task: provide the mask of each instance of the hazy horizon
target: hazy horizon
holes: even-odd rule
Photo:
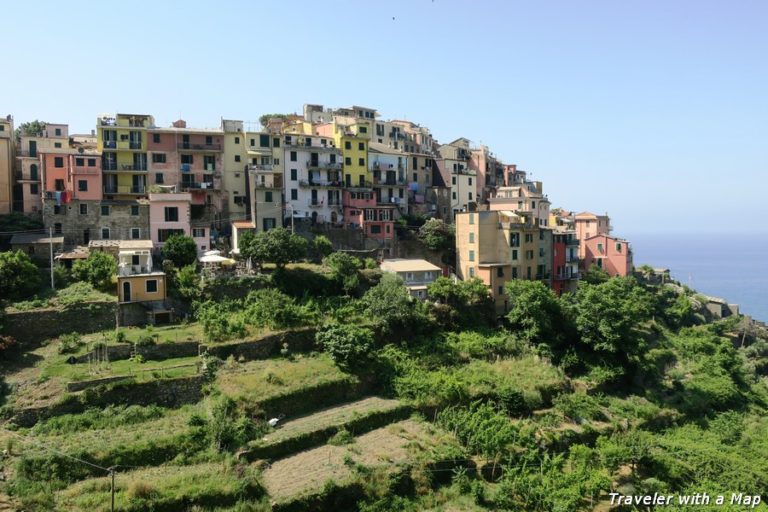
[[[152,113],[160,126],[182,117],[195,127],[217,126],[221,117],[256,121],[262,113],[300,111],[305,102],[331,106],[364,105],[377,108],[384,118],[405,118],[429,127],[443,144],[462,136],[489,146],[498,156],[541,179],[553,206],[611,214],[616,235],[628,237],[633,232],[716,232],[765,230],[761,204],[768,153],[765,124],[768,112],[768,67],[764,65],[768,34],[763,27],[768,4],[756,2],[648,2],[633,5],[611,2],[528,4],[513,2],[460,2],[456,0],[415,0],[380,3],[343,2],[274,4],[234,1],[217,3],[214,10],[205,2],[112,4],[40,2],[6,5],[6,36],[16,50],[8,54],[6,69],[13,80],[0,81],[0,114],[13,114],[16,124],[34,119],[69,123],[73,132],[90,132],[100,112]]]

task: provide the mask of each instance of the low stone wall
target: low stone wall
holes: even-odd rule
[[[191,342],[178,342],[139,346],[136,347],[137,353],[147,360],[161,360],[185,357],[189,357],[198,356],[200,343],[193,341]],[[116,344],[106,346],[107,354],[110,360],[118,360],[130,358],[133,348],[133,344]],[[83,363],[88,362],[89,358],[94,356],[94,350],[75,358],[76,363]],[[98,354],[103,355],[104,349],[99,349]]]
[[[134,379],[134,376],[126,375],[122,375],[120,376],[106,377],[101,379],[97,379],[71,382],[67,383],[67,390],[70,392],[75,392],[94,387],[119,381],[129,381]]]
[[[39,346],[44,340],[54,338],[72,332],[78,332],[82,334],[92,333],[115,328],[117,302],[90,302],[63,309],[42,309],[29,311],[9,312],[6,317],[6,334],[12,336],[23,345]]]
[[[56,416],[80,413],[91,407],[104,407],[108,405],[157,405],[165,407],[178,407],[185,404],[198,402],[203,397],[202,388],[206,378],[200,374],[195,376],[172,379],[163,379],[140,383],[128,382],[101,385],[95,388],[89,388],[80,394],[70,395],[60,402],[50,406],[24,409],[16,412],[11,418],[12,422],[21,427],[32,427],[39,421]]]
[[[287,343],[289,352],[307,352],[315,349],[315,327],[286,331],[270,335],[260,339],[235,343],[231,343],[216,345],[202,345],[201,350],[225,360],[230,356],[237,358],[242,357],[247,360],[262,359],[280,354],[283,344]]]

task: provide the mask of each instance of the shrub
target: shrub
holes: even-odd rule
[[[85,282],[90,283],[93,287],[105,290],[111,287],[113,277],[116,273],[117,269],[117,265],[115,259],[105,252],[92,252],[87,259],[76,261],[72,267],[72,274],[75,279]]]
[[[127,490],[127,495],[130,500],[150,500],[158,493],[150,483],[141,481],[131,481]]]
[[[605,415],[599,399],[584,393],[565,393],[556,397],[553,401],[555,409],[560,412],[569,419],[580,424],[583,420],[601,420],[605,419]]]
[[[262,327],[266,326],[272,329],[280,329],[302,325],[312,318],[312,314],[308,308],[297,305],[294,299],[274,288],[266,288],[250,292],[245,301],[244,317],[248,324]]]
[[[74,353],[82,346],[83,342],[80,334],[76,332],[71,333],[62,335],[59,338],[58,353],[61,354]]]
[[[31,260],[27,254],[21,251],[14,251],[10,252],[0,252],[0,297],[3,299],[22,299],[31,296],[41,285],[41,278],[37,267]]]
[[[317,235],[313,241],[313,246],[314,250],[321,260],[333,252],[333,245],[329,238],[324,235]]]
[[[206,302],[197,304],[196,313],[198,320],[202,323],[205,336],[208,341],[222,341],[236,337],[244,337],[246,334],[246,330],[242,321],[237,319],[233,319],[229,308],[233,306],[227,303],[207,301]]]
[[[173,234],[165,242],[162,249],[162,255],[164,259],[172,261],[176,268],[181,268],[190,265],[195,264],[197,260],[197,246],[193,238],[187,235],[179,234]]]
[[[369,361],[374,344],[374,338],[373,333],[370,329],[348,324],[327,324],[316,332],[316,340],[330,356],[339,367],[346,371],[356,370]]]

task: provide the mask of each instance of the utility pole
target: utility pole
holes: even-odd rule
[[[113,466],[108,468],[111,478],[111,512],[115,512],[115,470],[117,466]]]
[[[55,289],[54,277],[53,258],[53,244],[52,240],[53,228],[49,227],[49,241],[50,263],[50,275],[51,289]]]

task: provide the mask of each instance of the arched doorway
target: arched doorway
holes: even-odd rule
[[[129,281],[127,281],[123,283],[123,302],[130,302],[131,300],[131,286]]]

